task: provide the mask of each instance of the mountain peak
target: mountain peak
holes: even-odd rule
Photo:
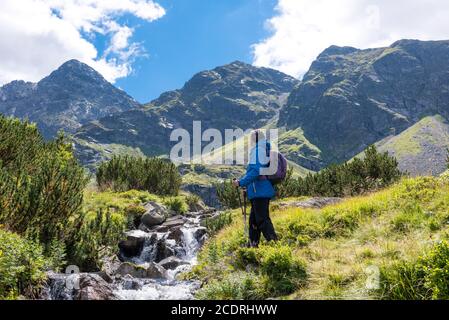
[[[353,47],[347,46],[341,46],[331,45],[331,46],[327,48],[320,54],[318,58],[325,56],[342,55],[349,54],[354,52],[361,51],[358,49]]]
[[[91,67],[86,64],[75,59],[71,59],[62,64],[59,68],[54,71],[47,77],[40,81],[39,84],[42,85],[47,82],[60,81],[64,81],[75,82],[79,81],[96,83],[97,84],[106,82],[103,76]]]

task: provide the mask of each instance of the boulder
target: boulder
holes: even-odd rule
[[[147,278],[166,278],[166,270],[161,266],[155,263],[151,262],[148,266],[146,270],[147,272]]]
[[[207,234],[207,228],[205,227],[199,227],[196,231],[195,229],[194,235],[195,239],[199,242],[201,242],[205,239],[202,238]]]
[[[152,201],[147,203],[144,207],[147,211],[142,215],[141,220],[141,222],[145,227],[150,228],[156,225],[160,225],[161,224],[165,221],[168,211],[166,207],[155,202]]]
[[[185,224],[185,221],[183,217],[181,216],[176,216],[166,220],[168,221],[166,221],[163,225],[163,226],[168,228],[169,229],[177,227],[182,226]]]
[[[192,212],[198,212],[204,210],[206,210],[208,208],[202,200],[200,200],[196,203],[189,203],[189,211]]]
[[[132,257],[139,256],[143,249],[147,235],[145,232],[138,230],[134,230],[126,233],[126,240],[120,241],[119,244],[120,253],[122,257],[128,257],[126,258]]]
[[[155,262],[159,262],[164,259],[168,257],[172,256],[175,254],[174,249],[168,246],[164,239],[161,239],[156,245]]]
[[[166,269],[174,269],[181,265],[185,265],[188,264],[188,263],[174,256],[173,256],[166,258],[159,262],[159,266],[160,265]]]
[[[165,220],[165,216],[160,215],[156,214],[149,213],[145,213],[142,217],[141,220],[141,224],[146,227],[149,228],[153,227],[154,226],[162,224]]]
[[[182,243],[183,233],[181,229],[181,227],[175,227],[177,228],[172,228],[168,234],[167,239],[172,239],[176,241],[177,244]]]
[[[157,265],[156,263],[152,262],[145,266],[136,265],[131,263],[125,262],[120,267],[117,271],[117,274],[124,276],[128,275],[134,278],[165,278],[166,274],[166,270],[161,266]]]
[[[146,278],[146,269],[145,267],[136,265],[128,262],[123,262],[120,266],[116,272],[118,274],[122,276],[124,276],[129,275],[135,278]]]
[[[120,266],[121,262],[117,256],[118,255],[105,255],[101,260],[101,271],[99,271],[103,274],[106,274],[107,277],[111,277],[115,273],[119,266]],[[100,274],[104,279],[108,282],[108,280]]]
[[[99,276],[108,283],[113,283],[113,280],[111,276],[107,272],[103,271],[101,271],[97,272],[91,273]]]
[[[118,300],[118,297],[115,295],[111,286],[97,274],[79,274],[79,289],[76,290],[76,294],[73,296],[77,300]]]
[[[129,275],[125,275],[122,280],[122,283],[123,289],[128,290],[138,290],[142,289],[142,283],[137,279],[136,279]]]

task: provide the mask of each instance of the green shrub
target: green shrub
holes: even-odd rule
[[[48,264],[44,257],[42,247],[34,242],[21,238],[19,235],[0,229],[0,299],[12,299],[17,297],[18,295],[23,294],[31,298],[35,297],[46,278],[45,271]]]
[[[184,197],[179,196],[177,197],[171,197],[164,199],[163,203],[170,209],[176,212],[176,213],[183,214],[187,212],[188,212],[189,208],[184,198]]]
[[[294,258],[292,253],[292,249],[287,246],[277,245],[275,246],[265,246],[261,247],[260,268],[262,273],[268,276],[268,290],[276,295],[283,295],[291,293],[305,282],[307,275],[306,270],[306,266],[304,262]]]
[[[216,190],[217,196],[220,202],[225,208],[234,209],[239,207],[240,205],[239,198],[239,189],[235,188],[231,179],[227,181],[223,181],[222,183],[218,183],[214,184],[214,186]],[[243,196],[241,195],[240,195],[241,198]]]
[[[44,245],[46,253],[53,240],[64,241],[71,235],[68,229],[71,217],[77,215],[81,209],[83,198],[83,191],[87,183],[84,169],[77,162],[73,155],[71,143],[67,142],[62,133],[55,141],[45,142],[35,126],[26,122],[0,116],[0,224],[4,225],[6,229],[39,241]]]
[[[402,175],[398,168],[398,164],[397,160],[386,153],[379,154],[375,146],[371,146],[365,151],[363,159],[356,158],[351,161],[338,165],[332,165],[315,174],[309,174],[305,177],[300,177],[295,180],[288,179],[281,188],[281,195],[285,197],[288,196],[323,196],[342,197],[350,195],[357,195],[388,186],[399,180]]]
[[[197,212],[200,207],[201,203],[202,202],[200,197],[198,195],[194,194],[189,194],[185,196],[185,201],[189,209],[189,211],[195,212],[196,210]]]
[[[288,246],[278,244],[262,246],[258,248],[240,248],[236,250],[234,265],[237,268],[245,270],[249,266],[256,268],[260,275],[266,277],[266,289],[271,296],[277,296],[289,294],[305,283],[307,276],[305,263],[293,257],[292,249]]]
[[[447,241],[443,241],[435,246],[426,256],[421,259],[420,263],[424,274],[425,286],[432,294],[432,299],[449,300],[449,244]]]
[[[415,262],[401,261],[387,267],[380,268],[380,274],[381,286],[378,294],[381,299],[394,300],[415,300],[430,299],[429,291],[424,286],[424,274],[420,265]]]
[[[380,297],[386,299],[420,300],[425,299],[430,299],[445,300],[449,299],[449,244],[446,240],[434,245],[428,253],[422,256],[416,261],[399,262],[391,266],[382,268],[381,271],[381,284]]]
[[[127,228],[130,229],[137,229],[140,224],[141,219],[142,215],[146,213],[146,209],[143,206],[139,205],[131,205],[126,208],[125,209],[125,213],[127,221]]]
[[[407,232],[422,225],[426,218],[425,214],[419,204],[413,203],[414,204],[409,204],[398,214],[393,218],[391,223],[394,231]]]
[[[212,236],[216,234],[222,229],[227,226],[231,224],[233,220],[232,218],[232,214],[230,211],[226,211],[212,218],[206,218],[204,222],[204,225],[207,229],[209,235]]]
[[[306,240],[306,241],[320,237],[323,235],[324,231],[323,227],[319,224],[315,222],[303,221],[291,221],[287,226],[287,233],[283,236],[287,239],[303,241]]]
[[[73,227],[77,230],[72,245],[72,254],[74,262],[84,270],[97,270],[101,269],[103,258],[118,254],[118,242],[123,239],[125,228],[127,223],[126,219],[123,215],[118,213],[104,212],[100,209],[97,213],[91,212],[78,218]]]
[[[140,190],[145,190],[158,195],[177,195],[181,182],[181,177],[175,165],[167,160],[156,158],[145,158],[126,156],[114,156],[111,160],[103,163],[99,167],[96,174],[97,185],[103,190],[110,189],[116,191],[125,191],[133,189]]]
[[[268,298],[269,294],[266,290],[266,278],[249,272],[236,272],[226,276],[225,278],[219,281],[214,281],[208,284],[199,290],[196,295],[196,299],[205,300],[260,300]]]

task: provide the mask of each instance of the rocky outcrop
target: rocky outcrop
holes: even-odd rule
[[[333,205],[338,203],[342,201],[343,200],[342,198],[330,197],[316,197],[312,198],[300,201],[293,201],[279,202],[278,205],[282,208],[292,207],[308,209],[311,208],[319,209],[329,205]]]
[[[309,145],[320,151],[317,163],[321,163],[321,167],[351,159],[369,146],[389,136],[399,134],[426,116],[438,114],[447,120],[449,116],[449,41],[429,41],[401,40],[385,48],[358,50],[354,48],[342,48],[334,46],[324,51],[311,66],[300,85],[291,92],[286,105],[280,112],[279,126],[286,126],[288,131],[300,128]]]

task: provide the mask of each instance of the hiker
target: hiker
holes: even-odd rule
[[[272,184],[268,179],[264,179],[260,175],[260,168],[268,166],[270,150],[271,148],[270,144],[266,139],[262,131],[256,130],[251,133],[251,146],[253,146],[250,153],[250,160],[248,165],[246,174],[239,180],[234,180],[234,186],[239,187],[246,188],[248,197],[251,203],[251,209],[249,221],[249,245],[256,248],[259,244],[261,233],[263,234],[267,241],[276,241],[277,237],[271,220],[269,214],[269,208],[270,200],[275,196],[275,191]]]

